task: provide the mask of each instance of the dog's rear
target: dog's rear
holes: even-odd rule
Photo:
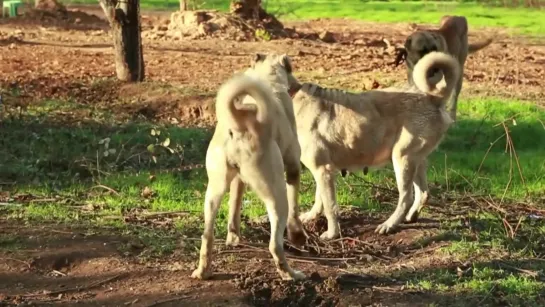
[[[234,77],[222,85],[218,93],[216,104],[216,115],[218,122],[230,129],[229,133],[243,133],[250,132],[249,136],[259,143],[266,141],[262,138],[270,137],[270,109],[273,104],[274,95],[269,86],[258,79],[250,76],[241,74]],[[242,104],[236,105],[237,98],[247,94],[253,98],[255,104]]]

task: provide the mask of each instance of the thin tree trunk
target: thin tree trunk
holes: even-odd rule
[[[188,0],[180,0],[180,11],[186,11],[188,10],[188,6],[187,4]]]
[[[117,3],[117,0],[98,0],[106,16],[110,23],[113,38],[115,58],[116,73],[119,80],[130,82],[139,82],[144,80],[144,65],[141,38],[139,8],[139,0],[127,0]]]

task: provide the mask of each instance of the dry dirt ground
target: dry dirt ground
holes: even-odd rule
[[[137,86],[116,84],[110,36],[106,22],[82,15],[68,22],[58,23],[42,20],[0,20],[0,82],[3,88],[18,89],[17,103],[23,108],[41,99],[71,99],[77,103],[103,105],[113,101],[127,101],[111,105],[111,112],[121,121],[142,115],[151,120],[177,122],[187,126],[208,126],[214,123],[212,104],[215,92],[222,81],[248,64],[252,53],[259,51],[285,52],[292,57],[300,78],[357,90],[371,89],[377,75],[391,83],[405,81],[405,67],[393,67],[394,54],[384,39],[394,45],[399,44],[412,31],[408,24],[384,25],[344,20],[318,20],[288,24],[302,31],[331,31],[338,42],[326,43],[314,40],[277,40],[266,42],[237,42],[219,39],[177,40],[165,39],[162,29],[168,16],[162,13],[143,12],[144,46],[147,84]],[[348,267],[345,259],[323,261],[297,257],[293,251],[292,265],[312,276],[305,283],[282,283],[277,280],[268,254],[261,249],[242,247],[235,251],[223,250],[216,259],[215,266],[219,273],[212,281],[196,281],[188,278],[196,259],[190,258],[181,250],[168,257],[142,262],[131,256],[141,247],[134,239],[105,229],[69,228],[54,226],[26,226],[5,222],[0,227],[0,231],[5,237],[17,232],[24,240],[15,251],[0,254],[0,305],[131,306],[328,306],[420,306],[435,301],[437,297],[419,294],[417,302],[412,291],[402,291],[404,284],[375,274],[353,276],[342,272]],[[531,100],[544,104],[545,45],[539,41],[514,37],[490,30],[471,33],[471,39],[483,39],[493,34],[497,40],[486,49],[468,58],[463,95],[493,95]],[[332,245],[341,250],[350,244],[375,251],[356,261],[369,263],[369,273],[375,270],[392,271],[404,267],[419,266],[420,254],[441,245],[431,240],[428,247],[414,251],[411,244],[423,236],[432,234],[436,221],[428,221],[423,225],[412,225],[399,234],[376,238],[371,231],[378,221],[360,215],[357,223],[366,227],[341,227],[352,230],[346,236],[364,238],[371,246],[348,240]],[[188,238],[181,240],[186,247],[194,250],[198,243]],[[350,225],[350,217],[341,220]],[[67,115],[66,121],[78,120]],[[325,225],[315,225],[320,231]]]

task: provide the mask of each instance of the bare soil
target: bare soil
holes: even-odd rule
[[[350,232],[344,236],[372,242],[370,246],[354,240],[347,240],[324,246],[317,244],[306,255],[290,249],[291,264],[312,277],[303,283],[279,282],[266,249],[256,251],[240,248],[230,251],[219,245],[220,255],[214,260],[216,275],[212,281],[196,281],[188,277],[195,266],[197,241],[181,238],[179,251],[170,256],[143,262],[134,256],[141,247],[135,239],[107,229],[83,229],[52,225],[21,225],[3,221],[0,232],[4,236],[18,236],[19,249],[0,251],[0,305],[137,306],[423,306],[440,298],[420,294],[417,302],[412,291],[403,291],[403,283],[381,277],[380,271],[393,271],[405,266],[440,266],[422,255],[439,247],[441,243],[433,238],[440,222],[436,220],[425,220],[418,224],[406,225],[403,231],[389,236],[375,236],[373,230],[383,217],[355,216],[348,213],[343,218],[341,228]],[[333,43],[303,39],[284,39],[256,42],[234,41],[223,38],[191,39],[183,37],[177,39],[167,36],[169,14],[162,12],[143,12],[143,33],[147,83],[137,85],[119,84],[114,80],[115,72],[112,46],[107,23],[98,7],[68,7],[67,17],[59,18],[35,13],[15,19],[0,19],[0,86],[18,93],[16,97],[8,92],[3,93],[5,104],[23,107],[44,99],[68,99],[76,103],[107,108],[121,120],[142,116],[154,121],[175,122],[185,126],[210,126],[214,124],[213,100],[217,87],[236,71],[245,68],[254,52],[281,52],[292,56],[297,74],[310,81],[314,75],[331,85],[359,90],[379,87],[406,80],[405,66],[393,67],[394,47],[403,43],[405,37],[414,30],[407,24],[377,24],[346,20],[320,20],[286,23],[303,33],[332,32]],[[495,36],[495,43],[470,57],[466,63],[463,95],[501,96],[529,100],[545,106],[545,44],[537,40],[510,36],[497,30],[471,31],[471,41]],[[342,273],[351,261],[367,264],[368,275],[353,275]],[[417,251],[412,244],[421,238],[429,238],[429,245]],[[308,228],[313,234],[322,232],[326,223],[322,220]],[[267,242],[266,233],[258,232],[252,242]],[[320,258],[347,258],[339,261]],[[67,116],[66,121],[82,119]],[[312,260],[313,255],[321,259]]]

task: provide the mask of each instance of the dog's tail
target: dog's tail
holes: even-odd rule
[[[489,39],[480,42],[468,44],[468,54],[470,54],[480,50],[486,47],[491,44],[493,40],[492,38],[487,38]]]
[[[436,89],[436,84],[430,83],[429,76],[434,72],[440,70],[444,76],[446,85],[439,90],[439,96],[448,98],[454,89],[460,73],[460,66],[457,60],[449,54],[441,52],[430,52],[417,62],[413,71],[413,80],[417,88],[423,92],[430,94]],[[446,103],[447,99],[442,99],[442,104]]]
[[[219,90],[216,101],[216,115],[219,120],[225,120],[228,125],[234,130],[238,132],[249,131],[256,134],[270,122],[270,107],[274,102],[275,97],[270,86],[257,78],[248,75],[240,74],[232,78],[223,84]],[[235,106],[235,100],[244,95],[249,95],[254,99],[255,105],[243,104]]]

